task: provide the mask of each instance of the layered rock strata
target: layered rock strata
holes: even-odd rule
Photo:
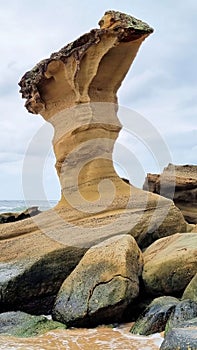
[[[41,62],[24,75],[20,83],[22,96],[27,99],[26,106],[29,112],[40,115],[54,126],[53,146],[57,161],[56,166],[62,189],[62,197],[57,207],[34,217],[16,223],[0,225],[0,308],[5,311],[17,309],[39,313],[51,311],[55,295],[61,284],[79,262],[88,248],[108,238],[121,234],[131,234],[141,247],[145,247],[160,237],[171,235],[176,232],[185,232],[186,224],[181,213],[174,205],[172,201],[151,193],[134,188],[120,179],[114,171],[112,159],[113,146],[121,127],[117,117],[117,91],[130,66],[133,61],[142,42],[153,30],[146,24],[130,16],[109,10],[100,21],[101,29],[94,29]]]
[[[52,55],[49,59],[45,59],[24,75],[20,82],[22,97],[27,100],[25,105],[29,112],[36,114],[40,113],[54,128],[53,146],[56,158],[56,167],[62,190],[62,197],[56,209],[61,211],[61,216],[69,222],[88,227],[102,226],[101,236],[103,237],[104,225],[109,224],[113,226],[112,231],[116,228],[112,225],[115,219],[122,231],[122,218],[125,226],[125,214],[127,218],[126,233],[131,232],[138,239],[139,231],[143,231],[143,235],[147,232],[157,232],[161,230],[163,235],[162,221],[165,221],[165,228],[170,225],[168,233],[175,232],[174,221],[177,231],[177,223],[180,231],[185,230],[183,219],[180,214],[170,202],[131,187],[118,177],[113,166],[112,155],[114,143],[118,136],[121,126],[117,116],[117,92],[144,39],[154,31],[146,23],[120,12],[107,11],[99,23],[101,29],[94,29]],[[150,242],[144,243],[144,236],[137,241],[142,245],[146,245]],[[173,220],[177,216],[178,220]]]
[[[148,174],[143,187],[144,190],[148,190],[174,200],[175,205],[181,210],[186,220],[190,223],[197,224],[197,165],[185,165],[181,166],[177,165],[169,164],[164,170],[161,175],[157,174]]]
[[[56,53],[52,54],[50,58],[42,61],[31,70],[24,75],[20,82],[22,97],[26,99],[26,107],[29,112],[36,114],[40,113],[54,128],[54,136],[53,143],[56,160],[56,167],[62,190],[62,197],[59,205],[70,207],[77,205],[84,211],[91,212],[99,212],[107,207],[108,210],[127,205],[130,194],[130,189],[117,175],[113,167],[112,156],[114,143],[118,136],[121,126],[117,116],[117,98],[116,93],[129,69],[143,41],[154,30],[146,24],[130,16],[114,11],[108,11],[100,21],[100,29],[94,29],[82,36],[77,40],[69,44]],[[98,185],[104,179],[102,195],[99,192]],[[124,204],[120,203],[120,196]],[[114,198],[110,193],[115,193]],[[109,184],[113,180],[113,186]],[[108,205],[111,201],[112,206]]]

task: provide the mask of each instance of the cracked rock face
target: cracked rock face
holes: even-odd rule
[[[96,325],[105,322],[114,322],[120,320],[123,312],[129,303],[138,296],[139,288],[139,277],[142,271],[142,254],[135,241],[130,235],[122,235],[107,240],[89,249],[73,272],[64,282],[60,290],[56,299],[53,311],[53,318],[69,326],[77,326]]]

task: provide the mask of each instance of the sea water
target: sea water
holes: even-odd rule
[[[115,328],[105,327],[99,327],[92,329],[72,329],[51,331],[41,336],[32,338],[16,338],[8,336],[0,336],[0,349],[3,350],[159,350],[161,344],[163,340],[162,336],[158,333],[148,337],[133,335],[129,332],[131,325],[129,324],[124,324]]]
[[[132,335],[129,331],[131,327],[131,324],[124,324],[115,328],[105,327],[98,327],[94,329],[74,329],[51,331],[39,337],[27,338],[17,338],[6,335],[7,336],[0,335],[0,350],[158,350],[163,340],[162,336],[158,333],[148,337]],[[32,206],[38,206],[40,210],[44,211],[56,205],[58,201],[57,200],[43,201],[30,201],[26,202],[22,200],[0,200],[0,213],[11,212],[20,212]]]
[[[58,200],[47,200],[49,201],[41,200],[31,200],[27,201],[21,200],[0,200],[0,215],[1,213],[14,212],[21,212],[25,210],[30,207],[37,206],[38,206],[39,210],[44,211],[49,209],[57,204]]]

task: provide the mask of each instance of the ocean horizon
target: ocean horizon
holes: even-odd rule
[[[14,212],[21,212],[33,206],[36,206],[40,209],[38,210],[44,211],[49,209],[53,207],[58,203],[58,199],[54,200],[0,200],[0,215],[1,213]]]

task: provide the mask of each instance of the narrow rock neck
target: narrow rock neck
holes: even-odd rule
[[[102,200],[107,203],[111,197],[112,202],[117,199],[117,205],[120,209],[123,196],[129,192],[129,186],[119,178],[114,170],[112,159],[113,146],[121,127],[117,118],[117,92],[142,43],[153,31],[147,24],[129,15],[115,11],[107,11],[99,22],[100,29],[94,29],[83,35],[78,39],[62,48],[59,52],[54,53],[47,59],[43,60],[23,76],[19,84],[21,88],[22,97],[27,100],[25,105],[29,112],[36,114],[40,113],[44,118],[54,126],[55,133],[53,143],[56,159],[56,168],[61,184],[62,194],[61,205],[75,205],[88,206],[94,203],[96,212],[102,208]]]
[[[117,175],[114,169],[112,157],[114,144],[118,136],[121,126],[117,116],[117,105],[112,103],[88,103],[77,105],[74,107],[63,110],[55,115],[50,120],[54,128],[54,134],[53,145],[56,158],[56,168],[60,181],[62,193],[61,204],[69,204],[82,203],[82,197],[86,202],[97,201],[102,198],[105,203],[109,198],[109,193],[116,193],[120,187],[123,192],[126,185]]]

